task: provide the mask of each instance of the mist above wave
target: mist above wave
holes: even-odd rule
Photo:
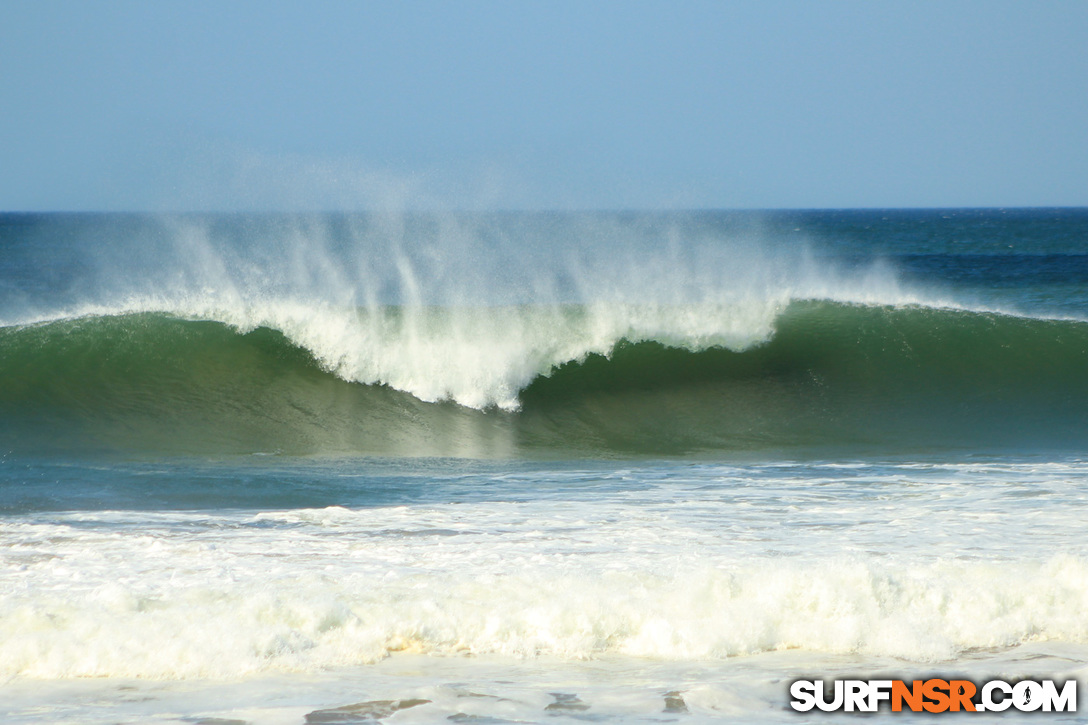
[[[741,222],[696,215],[577,214],[384,214],[363,215],[118,217],[91,224],[70,251],[80,256],[83,273],[65,285],[57,285],[17,312],[3,310],[4,321],[21,323],[77,316],[156,312],[226,323],[243,332],[265,326],[282,332],[291,342],[309,351],[322,367],[347,381],[391,386],[429,402],[451,400],[468,407],[518,409],[518,391],[557,366],[595,354],[607,355],[619,341],[653,341],[695,351],[717,346],[740,351],[769,340],[777,318],[793,299],[811,299],[884,304],[917,303],[925,298],[902,287],[890,267],[877,263],[845,268],[813,255],[806,245],[767,239],[754,218]]]

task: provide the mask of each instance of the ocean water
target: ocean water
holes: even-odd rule
[[[800,722],[787,705],[795,678],[964,676],[973,680],[1080,677],[1088,673],[1088,209],[997,209],[644,213],[432,213],[188,215],[0,214],[0,720],[22,723],[615,722]],[[1077,714],[1023,717],[1078,722]]]

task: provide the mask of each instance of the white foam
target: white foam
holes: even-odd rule
[[[775,471],[706,467],[625,472],[646,483],[665,474],[661,487],[589,491],[587,499],[465,503],[352,510],[340,507],[264,513],[89,513],[26,517],[0,524],[0,675],[54,679],[91,676],[154,678],[226,678],[273,672],[307,672],[376,662],[394,652],[578,659],[612,656],[689,661],[785,650],[939,662],[982,648],[1007,648],[1026,642],[1088,643],[1088,552],[1068,544],[1083,520],[1085,502],[1078,492],[1084,465],[1059,466],[894,468],[878,473],[828,468],[827,475],[797,479],[793,467]]]
[[[229,543],[203,552],[194,544],[151,539],[114,542],[126,558],[140,558],[147,570],[105,577],[93,570],[101,564],[67,553],[62,560],[35,565],[35,575],[51,583],[34,582],[36,591],[6,592],[0,600],[0,674],[45,678],[97,676],[155,678],[227,678],[267,671],[317,671],[330,667],[372,663],[393,652],[592,658],[610,653],[664,659],[711,659],[784,649],[891,656],[929,662],[950,659],[966,649],[1011,646],[1030,639],[1088,643],[1088,626],[1081,615],[1088,603],[1088,562],[1060,555],[1047,561],[992,564],[958,561],[892,567],[863,557],[806,564],[758,560],[715,567],[679,557],[652,567],[628,567],[615,554],[593,563],[546,554],[520,556],[499,550],[473,561],[432,561],[411,568],[398,552],[341,547],[348,562],[335,566],[331,555],[303,566],[281,550],[260,556]],[[151,559],[171,573],[153,571]],[[94,542],[91,559],[104,554]]]

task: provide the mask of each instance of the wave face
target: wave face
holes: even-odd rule
[[[1053,219],[1044,215],[1048,246],[1039,253],[997,240],[989,251],[976,241],[968,254],[937,250],[931,236],[914,234],[914,243],[889,256],[874,241],[822,243],[797,236],[794,217],[522,214],[481,216],[257,217],[4,217],[7,250],[0,310],[0,429],[11,450],[141,450],[186,453],[343,453],[476,456],[681,454],[779,449],[900,451],[1018,446],[1078,451],[1088,439],[1088,324],[1075,294],[1084,255],[1054,247]],[[882,221],[893,240],[919,221],[909,215]],[[835,234],[846,234],[858,221],[851,215],[826,222]]]
[[[538,339],[510,339],[508,348],[469,347],[463,338],[442,351],[442,333],[428,341],[405,331],[399,309],[372,320],[361,311],[356,333],[380,327],[385,350],[348,349],[340,357],[320,356],[279,330],[263,326],[246,332],[220,322],[149,313],[86,317],[0,331],[0,412],[5,438],[33,450],[72,447],[242,453],[258,452],[497,456],[576,452],[592,455],[645,452],[659,454],[837,446],[901,450],[1016,445],[1075,449],[1088,436],[1088,323],[923,307],[872,306],[812,301],[791,303],[773,321],[765,337],[729,344],[697,344],[664,333],[639,337],[589,331],[599,318],[582,307],[479,311],[479,330],[487,344],[502,339],[500,320],[540,318]],[[460,405],[440,381],[444,366],[452,366],[462,383]],[[434,372],[397,378],[425,349]],[[394,375],[384,376],[378,362],[391,363]],[[434,329],[450,324],[438,311]]]

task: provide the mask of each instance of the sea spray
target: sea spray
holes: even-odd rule
[[[814,259],[807,249],[764,242],[753,229],[709,229],[692,219],[629,219],[612,215],[374,215],[364,216],[167,217],[132,221],[107,243],[82,251],[81,274],[68,293],[54,292],[56,300],[6,322],[8,326],[59,319],[150,312],[225,323],[244,333],[261,327],[276,330],[313,355],[323,368],[350,382],[388,385],[429,402],[450,400],[470,407],[516,409],[518,391],[556,366],[610,351],[618,342],[656,341],[694,351],[714,347],[742,350],[770,339],[776,318],[793,299],[812,299],[893,304],[919,299],[901,290],[891,270],[878,264],[847,271]]]

